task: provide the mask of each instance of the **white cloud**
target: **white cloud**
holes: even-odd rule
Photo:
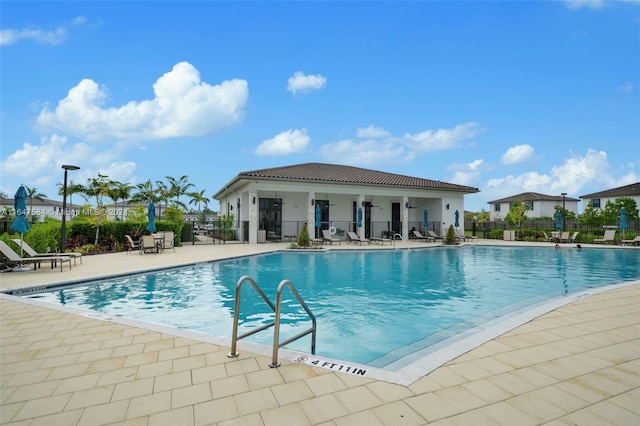
[[[270,139],[264,141],[256,148],[255,153],[258,155],[285,155],[302,152],[306,148],[310,141],[310,139],[305,128],[300,130],[296,129],[289,129],[288,131],[282,132]]]
[[[313,75],[306,75],[302,72],[298,71],[293,74],[293,76],[288,79],[287,91],[291,91],[294,95],[299,94],[305,94],[324,88],[327,81],[326,77],[319,74]]]
[[[534,148],[526,143],[522,145],[517,145],[509,148],[503,155],[501,160],[503,164],[511,165],[520,163],[531,159],[534,153]]]
[[[403,163],[412,160],[414,156],[413,152],[408,152],[403,146],[396,144],[372,139],[368,139],[363,141],[344,140],[336,143],[323,145],[320,150],[320,156],[329,162],[353,165],[371,165],[383,162],[387,163]]]
[[[637,181],[637,174],[633,172],[629,173],[620,179],[616,179],[613,171],[608,161],[606,152],[589,149],[585,154],[575,154],[565,159],[563,163],[552,167],[548,173],[541,173],[534,171],[489,180],[486,186],[486,194],[492,194],[497,198],[529,191],[551,195],[566,192],[576,197],[585,188],[593,187],[604,188],[611,188]]]
[[[371,125],[366,128],[358,128],[356,133],[357,137],[362,138],[380,138],[389,137],[390,133],[385,130],[382,127],[378,127]]]
[[[25,181],[29,181],[34,185],[52,185],[60,181],[62,174],[61,165],[66,164],[82,164],[82,169],[73,173],[73,182],[84,183],[88,177],[96,176],[98,172],[107,175],[112,179],[125,182],[130,181],[136,167],[135,163],[128,161],[116,161],[118,155],[111,151],[97,152],[93,146],[83,143],[70,144],[67,137],[54,134],[47,138],[43,138],[39,144],[24,143],[22,147],[6,158],[0,165],[5,176],[13,176]],[[46,194],[50,197],[55,198],[55,194]]]
[[[617,91],[625,93],[631,93],[633,90],[633,84],[629,82],[628,82],[617,88]]]
[[[484,131],[478,123],[469,122],[458,125],[451,129],[428,130],[415,134],[405,134],[404,138],[407,145],[416,151],[427,152],[457,148],[461,146],[461,142],[471,138]]]
[[[61,100],[53,112],[45,107],[37,119],[38,128],[45,132],[61,132],[94,141],[107,140],[111,141],[124,139],[137,141],[178,137],[192,137],[201,136],[225,129],[241,121],[244,115],[244,107],[248,98],[248,83],[244,80],[237,79],[226,81],[214,86],[201,81],[200,74],[194,66],[187,62],[182,62],[175,65],[172,70],[159,78],[153,86],[155,98],[151,100],[133,101],[119,107],[103,108],[108,98],[106,89],[90,79],[84,79],[76,86],[69,90],[67,97]]]
[[[446,169],[453,171],[454,173],[450,181],[457,184],[471,186],[476,186],[480,179],[481,173],[489,169],[485,161],[481,159],[477,159],[469,163],[463,164],[456,163],[450,166]]]
[[[51,30],[43,30],[39,28],[9,29],[0,30],[0,45],[8,45],[13,44],[25,39],[30,39],[43,44],[58,45],[64,42],[69,37],[68,29],[68,25],[63,25]],[[75,18],[71,21],[71,25],[80,25],[86,23],[86,18],[81,16]]]

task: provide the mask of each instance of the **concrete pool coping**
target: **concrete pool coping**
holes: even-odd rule
[[[107,409],[114,423],[136,420],[145,424],[166,423],[171,419],[181,419],[180,424],[208,424],[226,421],[241,424],[349,424],[422,424],[439,421],[445,424],[483,423],[492,424],[536,424],[556,420],[559,424],[577,422],[589,418],[617,424],[639,420],[637,404],[639,380],[639,286],[629,284],[573,301],[522,325],[470,350],[405,386],[285,361],[280,369],[268,369],[270,358],[259,353],[242,352],[240,360],[225,358],[229,349],[192,336],[180,336],[141,325],[127,325],[65,312],[56,312],[5,296],[1,297],[2,317],[2,424],[30,419],[48,420],[73,418],[77,424],[102,422],[90,414]],[[217,246],[188,246],[160,255],[115,254],[85,257],[84,264],[62,273],[45,270],[0,275],[2,289],[97,278],[98,274],[132,273],[137,271],[282,249],[284,244],[238,245]],[[84,343],[75,343],[72,337],[57,339],[65,333],[37,320],[54,315],[81,329]],[[95,358],[84,371],[63,372],[72,358],[75,364],[84,357]],[[117,375],[124,370],[136,373],[113,383],[100,377]],[[206,353],[198,366],[185,367],[198,351]],[[98,329],[109,328],[114,337],[105,339],[91,324],[102,324]],[[122,392],[135,384],[146,388],[124,398]],[[164,402],[148,410],[139,405],[152,400]],[[119,364],[101,372],[93,384],[99,365]],[[134,337],[149,339],[138,353],[127,353],[141,348]],[[221,394],[218,387],[233,383],[240,385]],[[150,386],[148,369],[163,370],[154,375]],[[208,377],[210,369],[219,370],[220,377]],[[187,345],[190,349],[180,356],[174,355]],[[202,415],[217,406],[210,418]],[[562,343],[570,339],[574,351]],[[410,243],[412,247],[434,245]]]

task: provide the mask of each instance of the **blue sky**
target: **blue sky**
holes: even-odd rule
[[[488,209],[487,201],[527,191],[578,196],[640,181],[640,1],[582,1],[436,2],[3,2],[0,20],[0,83],[1,191],[11,196],[22,182],[55,199],[65,163],[82,167],[69,176],[76,184],[102,173],[117,181],[135,183],[187,175],[190,182],[210,196],[241,171],[309,162],[344,164],[477,187],[482,192],[464,197],[466,210]]]

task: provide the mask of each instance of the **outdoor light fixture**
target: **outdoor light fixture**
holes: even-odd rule
[[[409,208],[409,202],[406,202],[405,204],[405,208]]]
[[[450,204],[446,204],[446,209],[449,210],[450,208]]]
[[[364,199],[361,203],[361,206],[364,207],[365,206],[365,202]]]
[[[255,204],[256,204],[256,197],[254,196],[252,200],[252,203]]]
[[[314,206],[315,202],[315,200],[313,199],[311,199],[311,206]]]
[[[73,165],[62,165],[62,167],[65,171],[64,172],[63,195],[62,220],[61,231],[60,252],[64,254],[66,242],[66,207],[67,185],[67,173],[70,169],[72,171],[81,169],[80,167]]]

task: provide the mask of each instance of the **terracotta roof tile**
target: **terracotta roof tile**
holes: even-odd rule
[[[459,191],[470,193],[480,192],[477,188],[444,182],[384,172],[349,166],[318,163],[306,163],[302,164],[248,171],[239,173],[238,177],[243,177],[321,182],[340,182],[344,183],[377,185],[420,188]]]

